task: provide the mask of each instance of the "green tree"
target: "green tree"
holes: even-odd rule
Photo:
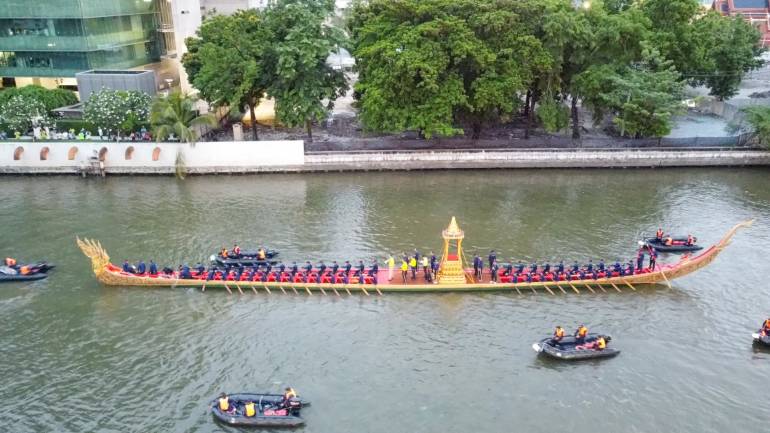
[[[28,95],[16,95],[0,104],[0,122],[8,127],[11,133],[18,131],[23,134],[27,132],[30,128],[37,126],[48,126],[52,124],[52,119],[42,102]]]
[[[744,115],[744,121],[748,124],[748,128],[751,133],[757,140],[760,144],[766,147],[770,147],[770,107],[766,106],[750,106],[741,110]]]
[[[0,105],[15,96],[21,95],[41,102],[47,111],[50,112],[57,108],[76,104],[78,100],[74,92],[63,89],[48,89],[38,85],[31,85],[22,87],[4,89],[0,91]]]
[[[673,116],[683,111],[682,96],[684,85],[671,61],[665,60],[654,50],[649,50],[644,53],[644,61],[628,66],[617,66],[604,65],[593,67],[576,78],[576,84],[586,96],[583,102],[594,111],[594,121],[601,121],[606,113],[613,116],[613,122],[619,130],[620,135],[636,138],[645,137],[660,137],[668,134],[671,129]]]
[[[704,85],[710,89],[710,93],[721,100],[734,96],[745,73],[762,65],[762,61],[758,58],[763,50],[759,45],[760,37],[759,31],[741,17],[724,17],[715,12],[702,13],[698,0],[646,0],[640,3],[641,10],[648,16],[653,26],[649,39],[653,46],[667,59],[673,62],[673,66],[693,86]]]
[[[550,59],[539,41],[528,31],[523,19],[514,10],[516,2],[511,0],[407,0],[396,2],[385,0],[373,0],[355,7],[350,22],[360,78],[356,86],[362,122],[368,129],[389,132],[417,130],[428,137],[435,135],[446,136],[462,133],[459,124],[470,123],[476,137],[483,124],[510,115],[518,106],[529,82],[533,79],[535,66],[549,63]]]
[[[117,133],[130,133],[139,126],[147,123],[151,101],[151,97],[144,92],[104,89],[91,95],[84,107],[84,120],[108,131],[113,131]]]
[[[195,106],[196,98],[177,91],[165,96],[157,97],[152,104],[150,112],[150,122],[154,135],[158,141],[165,140],[173,135],[182,142],[195,143],[199,137],[198,132],[201,127],[215,127],[217,123],[216,118],[211,114],[200,115]]]
[[[691,84],[698,85],[704,85],[710,89],[710,94],[722,100],[729,98],[737,94],[739,85],[745,73],[757,68],[763,63],[759,57],[763,50],[759,43],[761,36],[759,30],[739,16],[735,17],[723,17],[715,12],[711,12],[695,21],[693,25],[693,31],[698,35],[695,60],[695,71],[688,77]],[[685,71],[685,77],[689,72]]]
[[[344,95],[348,87],[343,71],[334,69],[325,62],[332,50],[345,45],[345,37],[341,30],[328,24],[334,12],[334,2],[329,0],[279,0],[276,4],[266,10],[265,22],[272,40],[265,53],[269,83],[267,87],[268,94],[274,98],[277,118],[287,127],[305,126],[310,141],[312,141],[312,123],[325,120],[337,97]]]
[[[265,49],[273,42],[264,21],[263,12],[255,9],[240,10],[231,16],[217,15],[206,19],[193,37],[187,39],[188,52],[181,59],[191,82],[205,100],[216,106],[225,106],[239,110],[245,107],[249,110],[254,138],[258,139],[256,116],[254,111],[267,91],[270,74],[264,58]]]

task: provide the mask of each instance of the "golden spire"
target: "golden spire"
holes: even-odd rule
[[[464,233],[459,227],[454,216],[453,216],[449,225],[442,233],[443,239],[464,239]]]

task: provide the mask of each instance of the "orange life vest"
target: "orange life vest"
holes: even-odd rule
[[[665,245],[669,246],[673,244],[673,240],[670,236],[665,239]]]
[[[255,416],[256,412],[255,407],[255,403],[251,402],[245,404],[245,414],[247,417],[251,417]]]
[[[597,342],[597,348],[600,350],[602,350],[606,348],[606,340],[603,338],[599,338]]]
[[[564,336],[564,332],[563,328],[557,328],[554,333],[555,337],[559,338],[563,338]]]
[[[220,410],[225,412],[229,410],[229,401],[228,397],[224,397],[219,399],[219,408]]]
[[[765,330],[766,329],[770,329],[770,319],[766,319],[763,326]]]
[[[258,253],[258,257],[260,260],[264,260],[266,257],[266,251],[265,253],[264,249],[259,249]]]
[[[28,266],[22,266],[19,271],[21,275],[25,275],[29,274],[30,271]]]
[[[588,331],[588,330],[585,326],[578,328],[578,337],[583,338],[587,335]]]
[[[296,398],[297,396],[296,392],[292,389],[294,388],[289,388],[289,390],[285,392],[284,397],[285,400],[288,400],[292,398]]]
[[[228,256],[228,252],[226,248],[223,248],[221,252],[221,256],[224,258],[227,258]]]
[[[657,233],[656,231],[656,236],[658,239],[662,239],[662,238],[664,234],[662,230],[660,229],[658,229]]]

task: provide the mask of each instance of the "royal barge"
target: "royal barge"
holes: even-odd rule
[[[716,243],[694,256],[686,255],[674,264],[659,264],[652,268],[637,269],[631,276],[614,273],[575,279],[576,275],[537,275],[524,281],[514,276],[500,275],[497,282],[490,282],[489,271],[485,270],[486,278],[476,279],[466,263],[462,245],[464,234],[453,217],[449,225],[442,233],[444,244],[437,278],[430,283],[421,277],[404,283],[396,275],[392,281],[388,281],[388,270],[379,270],[375,278],[364,276],[362,281],[355,277],[347,278],[347,283],[342,282],[338,276],[312,274],[305,278],[299,278],[286,272],[272,272],[264,282],[261,278],[233,279],[232,274],[216,279],[209,279],[204,275],[196,275],[191,278],[180,278],[178,272],[165,275],[137,275],[125,272],[118,266],[111,263],[109,255],[98,241],[77,238],[77,245],[91,261],[94,274],[102,284],[116,286],[173,287],[179,286],[206,289],[221,288],[229,292],[304,293],[340,294],[345,293],[381,294],[385,292],[436,292],[491,291],[542,291],[552,294],[588,291],[593,293],[611,291],[635,290],[639,286],[663,284],[670,285],[671,280],[685,276],[708,265],[719,255],[739,229],[750,226],[753,221],[748,221],[738,224],[731,229]]]

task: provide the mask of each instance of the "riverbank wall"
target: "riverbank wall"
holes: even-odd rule
[[[193,145],[178,143],[116,142],[90,141],[64,142],[0,142],[0,174],[150,174],[165,175],[174,174],[180,169],[189,174],[224,174],[247,173],[406,170],[513,168],[602,168],[770,166],[770,151],[746,148],[640,148],[504,149],[389,150],[330,152],[306,152],[302,140],[289,141],[219,142],[204,142]]]

